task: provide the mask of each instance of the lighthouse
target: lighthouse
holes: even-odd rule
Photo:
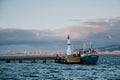
[[[68,34],[67,41],[67,55],[71,55],[71,47],[70,36]]]

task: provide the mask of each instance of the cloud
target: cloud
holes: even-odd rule
[[[69,26],[55,31],[59,34],[59,35],[61,38],[65,38],[66,35],[67,37],[66,33],[67,33],[71,36],[72,40],[86,41],[89,40],[93,41],[95,45],[106,46],[104,45],[119,44],[120,42],[120,18],[118,17],[114,17],[116,18],[102,18],[104,19],[100,18],[102,19],[89,20],[82,22],[80,22],[82,23],[76,26],[76,25]]]
[[[69,26],[58,30],[55,32],[58,32],[58,34],[62,35],[60,36],[64,36],[65,35],[66,37],[65,33],[67,33],[72,36],[73,39],[78,39],[83,40],[89,38],[89,36],[93,36],[92,35],[101,33],[111,30],[112,26],[114,26],[113,24],[111,27],[110,23],[103,21],[99,21],[95,20],[97,21],[87,21],[83,22],[79,25],[75,26],[77,25]]]
[[[66,40],[66,36],[69,35],[71,36],[72,40],[82,40],[82,41],[91,39],[92,40],[99,42],[105,43],[109,42],[110,44],[110,42],[114,43],[115,42],[119,42],[120,44],[120,36],[119,38],[120,32],[120,17],[117,17],[113,18],[100,18],[93,20],[89,20],[82,22],[80,20],[81,24],[77,25],[78,26],[74,25],[68,26],[60,29],[52,30],[30,30],[14,29],[6,29],[0,28],[0,44],[17,43],[27,43],[43,41],[56,40]],[[78,18],[77,20],[73,20],[75,21],[79,21]]]
[[[40,43],[44,43],[46,41],[52,40],[56,40],[57,38],[54,31],[46,30],[30,30],[16,29],[2,29],[4,28],[0,29],[0,45],[13,44],[31,44],[36,43],[34,44]]]
[[[86,39],[90,36],[94,34],[98,34],[104,32],[108,30],[110,30],[110,28],[106,28],[102,26],[91,26],[89,27],[85,25],[81,25],[79,26],[72,26],[68,27],[58,30],[57,29],[57,33],[62,37],[63,35],[65,37],[66,36],[65,33],[69,33],[67,34],[72,35],[70,36],[74,39],[78,39],[82,40]]]

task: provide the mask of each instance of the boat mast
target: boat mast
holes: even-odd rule
[[[90,54],[92,51],[92,46],[93,48],[92,42],[90,42]]]
[[[86,45],[84,41],[83,46],[83,50],[85,50],[86,49]]]

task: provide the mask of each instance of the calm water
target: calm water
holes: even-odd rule
[[[99,60],[97,65],[88,65],[70,64],[69,65],[65,64],[59,64],[55,63],[52,61],[47,61],[47,63],[43,63],[39,61],[37,63],[23,62],[24,63],[12,62],[10,63],[0,62],[0,80],[113,80],[120,79],[120,55],[106,55],[104,56],[100,56]]]

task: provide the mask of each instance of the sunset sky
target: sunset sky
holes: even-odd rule
[[[95,45],[99,46],[103,46],[115,44],[119,44],[120,42],[120,0],[91,0],[93,1],[87,0],[0,0],[0,45],[16,44],[37,43],[35,44],[41,43],[43,43],[39,41],[47,41],[52,40],[53,43],[55,39],[56,40],[66,40],[66,36],[70,34],[72,41],[74,42],[73,40],[78,41],[85,41],[89,40],[93,41]]]

